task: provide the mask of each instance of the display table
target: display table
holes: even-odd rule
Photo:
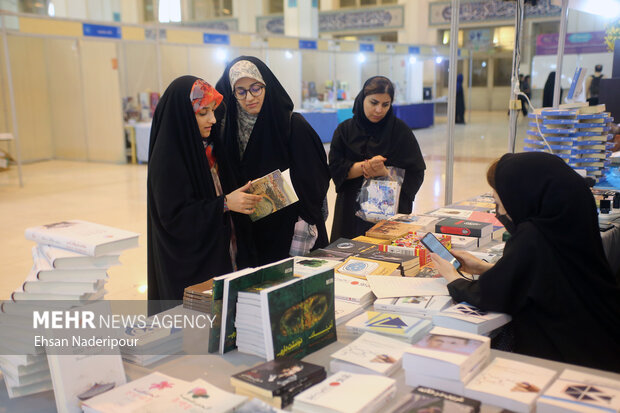
[[[414,103],[412,104],[394,104],[393,107],[395,116],[405,122],[409,127],[413,129],[426,128],[432,126],[434,123],[434,103]]]
[[[189,381],[200,378],[224,390],[234,392],[229,380],[231,375],[238,373],[264,361],[259,357],[240,353],[236,350],[223,355],[183,355],[171,356],[147,368],[140,367],[129,363],[124,363],[128,380],[135,380],[152,372],[157,371],[181,379]],[[51,412],[56,412],[53,392],[49,391],[25,397],[9,400],[4,383],[0,383],[0,412],[38,413]],[[531,364],[555,370],[559,372],[568,367],[572,369],[620,381],[620,374],[613,373],[530,357],[496,350],[491,350],[491,359],[498,356]],[[338,329],[338,341],[304,358],[304,361],[325,366],[330,376],[329,367],[330,355],[359,336],[349,332],[341,325]],[[398,390],[396,396],[380,413],[387,413],[393,410],[399,403],[413,388],[405,385],[404,370],[400,369],[391,377],[397,380],[397,386]],[[483,405],[482,412],[500,412],[499,408]],[[284,410],[291,410],[290,406]]]

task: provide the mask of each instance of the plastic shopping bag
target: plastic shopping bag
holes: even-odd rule
[[[355,214],[362,219],[369,222],[377,222],[381,220],[387,219],[398,212],[400,191],[404,177],[404,169],[393,167],[387,167],[389,173],[387,176],[364,179],[357,199],[359,207]]]

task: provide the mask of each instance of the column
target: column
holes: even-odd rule
[[[286,36],[318,38],[318,0],[284,0],[284,32]]]

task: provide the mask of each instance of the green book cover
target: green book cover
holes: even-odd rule
[[[219,350],[222,309],[222,305],[224,282],[224,277],[217,277],[213,279],[212,294],[212,316],[215,317],[209,334],[208,351],[210,353],[217,353]]]
[[[236,348],[236,335],[235,320],[237,299],[239,291],[243,291],[266,282],[290,278],[293,274],[293,259],[291,258],[270,265],[258,268],[253,271],[235,278],[227,279],[224,285],[224,294],[222,314],[222,323],[220,341],[220,353],[223,354]]]
[[[335,320],[335,308],[334,299],[335,295],[334,286],[334,272],[332,268],[321,273],[303,279],[305,301],[307,343],[306,354],[309,354],[337,340]]]

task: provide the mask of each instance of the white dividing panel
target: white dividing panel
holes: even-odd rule
[[[407,85],[407,98],[408,102],[413,102],[417,103],[423,101],[423,83],[424,67],[424,63],[420,61],[416,61],[412,63],[407,61],[409,75]]]
[[[296,109],[301,108],[302,97],[301,88],[302,79],[301,78],[301,55],[299,51],[281,50],[267,50],[267,64],[292,99]]]
[[[323,101],[328,101],[327,96],[326,83],[333,80],[335,70],[333,66],[333,59],[330,59],[330,52],[309,50],[300,51],[302,58],[302,79],[307,85],[310,81],[315,83],[316,90],[319,95],[323,95]]]
[[[161,62],[163,93],[170,83],[178,77],[189,74],[189,65],[188,46],[174,45],[160,45],[161,55]]]
[[[115,64],[117,57],[117,42],[103,41],[81,40],[82,73],[84,80],[84,100],[87,142],[88,160],[95,161],[117,162],[118,163],[125,162],[125,148],[120,89],[120,79]]]
[[[362,63],[360,63],[361,69],[361,87],[365,81],[371,77],[380,75],[384,75],[379,68],[379,55],[372,53],[365,53],[357,56],[364,56],[366,60]]]
[[[156,45],[153,43],[142,43],[126,42],[120,45],[122,51],[121,53],[122,59],[118,60],[122,68],[120,71],[122,97],[129,96],[133,97],[134,102],[137,102],[138,93],[149,91],[158,92],[163,95],[163,90],[159,90],[157,74],[157,68]]]
[[[79,43],[77,39],[45,39],[45,47],[50,101],[51,129],[53,139],[54,159],[84,160],[88,159],[84,114],[83,94],[80,79],[80,54]]]
[[[363,82],[361,75],[362,74],[360,64],[357,59],[357,53],[337,52],[335,54],[336,81],[346,82],[348,86],[347,95],[347,100],[353,100],[361,89]]]
[[[226,66],[225,62],[219,58],[219,48],[212,46],[203,46],[199,47],[189,47],[189,74],[197,76],[203,79],[214,86],[222,75]]]

